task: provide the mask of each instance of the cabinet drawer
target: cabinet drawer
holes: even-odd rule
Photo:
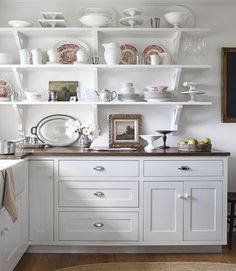
[[[60,160],[59,163],[59,174],[58,172],[59,177],[101,177],[124,177],[135,177],[139,176],[139,161],[133,161],[115,160],[111,161],[105,160]]]
[[[80,182],[64,181],[60,181],[59,184],[59,206],[62,207],[138,207],[138,182]]]
[[[223,161],[219,160],[210,161],[208,160],[194,160],[190,161],[188,160],[184,160],[172,161],[174,160],[156,161],[158,160],[152,161],[144,161],[144,177],[167,176],[181,177],[198,176],[223,176]]]
[[[138,241],[138,213],[134,212],[59,212],[59,240],[68,241],[87,241],[91,240],[96,241]]]

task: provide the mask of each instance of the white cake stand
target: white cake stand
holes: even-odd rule
[[[157,140],[163,136],[161,135],[140,135],[140,137],[146,141],[147,141],[148,145],[144,148],[145,151],[150,152],[156,149],[153,143]]]
[[[143,20],[137,17],[129,16],[128,17],[124,17],[120,19],[120,24],[127,26],[131,26],[129,27],[133,28],[137,25],[141,25],[143,24]]]

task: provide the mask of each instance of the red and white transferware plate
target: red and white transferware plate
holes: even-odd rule
[[[87,49],[89,53],[89,49],[88,45],[83,42],[79,40],[65,40],[57,43],[55,46],[57,49],[59,53],[60,57],[60,63],[67,64],[72,64],[77,61],[76,55],[77,51],[83,48]]]
[[[166,52],[164,48],[160,45],[150,45],[148,46],[144,49],[142,54],[143,58],[144,65],[145,64],[150,64],[151,62],[150,55],[157,54],[155,55],[159,55],[159,53],[164,53]]]
[[[120,63],[123,64],[136,64],[136,56],[138,55],[138,51],[136,47],[130,44],[123,44],[119,47],[121,47],[122,54],[122,58]]]

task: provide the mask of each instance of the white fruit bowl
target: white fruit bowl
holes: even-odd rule
[[[99,13],[95,13],[93,14],[88,14],[83,16],[79,19],[81,23],[85,26],[92,27],[99,27],[108,26],[112,20],[112,17],[106,14]]]
[[[146,141],[147,141],[148,145],[143,149],[148,152],[148,151],[152,151],[155,150],[155,146],[153,144],[155,141],[162,137],[162,135],[140,135],[140,137]]]
[[[175,28],[179,27],[184,24],[184,23],[187,19],[189,15],[189,14],[186,13],[181,11],[177,11],[173,12],[169,12],[164,15],[168,23],[173,25]]]

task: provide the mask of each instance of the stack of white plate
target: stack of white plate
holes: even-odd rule
[[[133,83],[127,82],[129,83],[124,82],[126,83],[122,83],[121,87],[120,94],[118,94],[118,99],[119,101],[128,102],[135,102],[140,101],[141,98],[140,95],[135,93],[135,88],[133,87]]]
[[[154,92],[155,91],[151,92],[144,92],[144,99],[149,102],[164,102],[171,101],[171,92],[158,92],[160,91]]]
[[[38,20],[39,24],[43,27],[65,27],[67,26],[65,21],[64,16],[62,12],[42,12],[42,17],[43,15],[44,19],[40,19]]]

